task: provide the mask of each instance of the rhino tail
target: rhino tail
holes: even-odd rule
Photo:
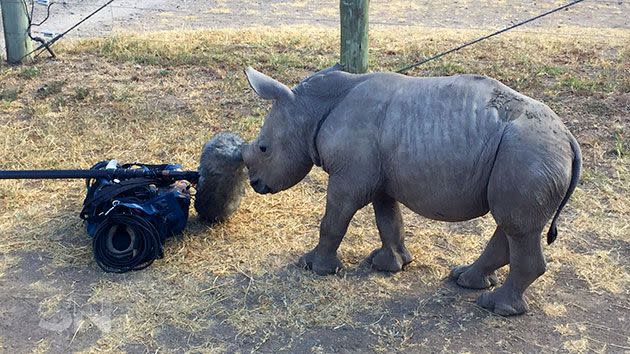
[[[557,221],[560,214],[562,210],[567,203],[575,189],[578,183],[581,172],[582,157],[580,148],[575,138],[571,136],[570,144],[573,154],[572,167],[572,171],[571,180],[568,189],[555,214],[553,218],[549,229],[547,235],[547,244],[553,243],[557,237]]]

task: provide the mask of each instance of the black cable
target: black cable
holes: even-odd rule
[[[585,0],[577,0],[557,8],[551,10],[544,13],[531,18],[485,36],[479,38],[444,52],[443,52],[421,61],[404,67],[396,71],[398,73],[403,73],[407,71],[423,64],[464,48],[482,41],[510,30],[535,20],[569,7],[581,2]]]
[[[28,28],[29,32],[30,32],[32,24],[32,19],[34,15],[34,1],[36,0],[31,0],[31,7],[30,16],[28,16]],[[26,8],[26,4],[24,0],[23,1],[23,2]]]
[[[29,26],[40,26],[48,20],[50,16],[50,8],[56,3],[52,2],[54,3],[50,3],[47,7],[47,14],[45,18],[40,22],[37,24],[35,24],[29,23]],[[32,22],[33,11],[33,7],[31,9],[31,20]],[[32,5],[30,6],[33,6],[33,2],[35,0],[32,0]]]
[[[95,260],[101,269],[107,272],[120,273],[144,269],[152,264],[154,260],[163,257],[163,247],[160,233],[152,223],[146,220],[141,216],[130,213],[112,213],[99,224],[93,239],[93,252]]]
[[[31,8],[29,16],[28,6],[26,0],[22,0],[25,9],[25,13],[27,17],[28,23],[27,33],[30,39],[39,43],[40,43],[40,47],[42,46],[48,51],[52,58],[54,58],[57,56],[55,54],[49,46],[45,39],[38,37],[33,37],[31,29],[33,25],[32,21],[34,14],[34,0],[31,0]],[[50,7],[54,4],[52,3],[47,6],[47,14],[46,18],[39,23],[34,26],[40,26],[49,18],[50,14]],[[22,59],[28,55],[27,53]]]

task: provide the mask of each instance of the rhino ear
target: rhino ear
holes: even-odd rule
[[[294,95],[287,86],[268,76],[255,70],[249,66],[245,71],[245,73],[250,85],[255,92],[262,98],[266,100],[277,100],[286,98],[290,98]]]

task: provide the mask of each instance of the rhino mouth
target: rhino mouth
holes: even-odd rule
[[[254,191],[260,194],[265,194],[272,193],[272,190],[263,182],[259,179],[255,179],[257,180],[250,180],[250,184]]]

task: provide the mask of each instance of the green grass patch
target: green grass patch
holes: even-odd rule
[[[0,100],[10,102],[15,101],[18,97],[21,91],[20,87],[3,87],[5,88],[0,87]]]
[[[628,138],[624,136],[622,132],[615,132],[613,136],[614,138],[614,147],[612,151],[614,155],[620,158],[623,157],[627,157],[630,147],[630,142]]]
[[[554,66],[544,65],[539,70],[537,74],[539,75],[543,75],[555,78],[559,76],[564,73],[565,70],[562,67],[558,66]]]
[[[62,89],[66,84],[66,80],[55,80],[46,83],[40,87],[36,91],[36,97],[40,98],[44,98],[61,93]]]
[[[40,73],[38,68],[34,67],[24,67],[20,72],[18,76],[24,79],[31,79],[37,77]]]
[[[78,86],[74,88],[74,97],[75,99],[80,101],[84,100],[88,97],[90,93],[89,89],[81,86]]]

